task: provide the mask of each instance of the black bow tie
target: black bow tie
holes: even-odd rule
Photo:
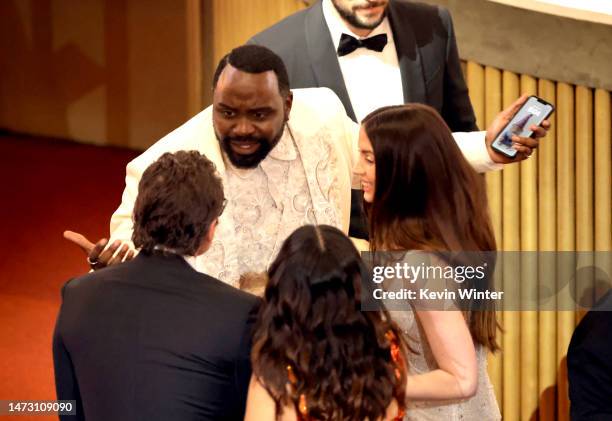
[[[358,48],[362,47],[379,52],[382,51],[387,43],[387,34],[381,34],[368,38],[360,40],[353,37],[353,36],[343,33],[341,36],[340,42],[337,50],[338,56],[343,56],[349,54]]]

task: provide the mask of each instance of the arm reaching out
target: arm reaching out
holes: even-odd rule
[[[452,136],[466,159],[476,171],[483,172],[500,169],[506,164],[517,162],[527,159],[539,145],[539,140],[546,136],[551,123],[545,119],[540,126],[531,126],[533,137],[514,136],[512,140],[515,148],[518,152],[514,158],[510,158],[493,150],[491,146],[496,136],[508,123],[527,99],[528,95],[523,95],[510,106],[498,114],[486,132],[454,132]],[[354,169],[359,157],[358,138],[358,125],[345,115],[345,133],[351,148],[352,167]],[[360,188],[357,177],[353,177],[353,188]]]
[[[128,244],[115,239],[110,246],[108,240],[104,238],[99,240],[94,244],[81,234],[73,231],[65,231],[63,235],[65,239],[72,242],[81,248],[86,255],[88,262],[92,270],[98,270],[108,266],[131,260],[137,252]]]
[[[533,137],[526,137],[514,135],[512,139],[514,147],[518,152],[515,158],[511,158],[499,153],[492,149],[492,144],[498,134],[511,120],[521,107],[528,99],[528,95],[523,95],[507,108],[496,116],[494,120],[487,130],[485,140],[488,152],[494,162],[503,164],[517,162],[527,159],[539,145],[539,139],[545,137],[550,126],[550,122],[545,119],[540,127],[534,125],[529,128],[533,133]]]

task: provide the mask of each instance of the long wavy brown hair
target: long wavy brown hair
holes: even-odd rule
[[[387,334],[391,331],[396,338],[401,338],[400,332],[383,307],[378,311],[361,311],[361,292],[370,283],[364,280],[367,276],[361,257],[349,238],[333,226],[301,226],[286,240],[269,270],[269,277],[254,334],[252,356],[253,373],[274,399],[278,414],[282,414],[283,407],[292,406],[299,412],[300,403],[306,403],[309,419],[324,420],[377,420],[383,417],[394,398],[401,407],[404,401],[406,376],[405,367],[394,362],[391,356],[391,344]],[[404,348],[399,347],[404,362]],[[288,374],[288,366],[294,374]]]
[[[480,252],[488,262],[489,274],[487,282],[491,282],[495,262],[491,257],[497,249],[490,218],[484,179],[468,163],[454,140],[450,130],[444,121],[433,108],[418,104],[384,107],[369,114],[361,123],[372,145],[375,163],[375,189],[373,203],[363,203],[369,218],[370,237],[371,250],[419,250],[441,252],[440,257],[448,261],[449,252],[471,252],[467,253],[455,253],[459,260],[450,264],[472,263],[460,261]],[[493,351],[499,348],[496,341],[497,325],[493,306],[485,310],[465,311],[466,320],[475,341]]]

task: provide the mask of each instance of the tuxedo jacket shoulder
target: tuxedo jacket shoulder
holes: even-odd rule
[[[469,131],[476,130],[475,118],[461,69],[452,20],[448,10],[442,7],[404,0],[389,0],[388,14],[392,29],[401,73],[404,101],[428,104],[438,110],[453,131]],[[329,30],[324,18],[321,1],[308,8],[291,15],[265,30],[253,36],[248,42],[266,46],[278,54],[284,61],[288,70],[291,86],[297,88],[320,86],[331,88],[338,95],[351,118],[355,119]]]
[[[179,256],[141,255],[132,261],[95,272],[68,282],[63,289],[63,300],[54,335],[54,356],[57,392],[60,399],[74,399],[81,404],[81,416],[89,420],[238,419],[242,419],[250,374],[250,345],[251,331],[259,300],[254,296],[235,289],[220,281],[195,271]]]

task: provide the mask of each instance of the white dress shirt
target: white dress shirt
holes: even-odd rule
[[[404,104],[404,99],[401,76],[393,35],[388,18],[386,17],[366,38],[381,34],[387,34],[388,41],[382,52],[379,52],[365,48],[359,48],[348,54],[338,58],[341,71],[350,100],[358,122],[374,110],[383,106]],[[337,49],[343,32],[358,39],[364,38],[356,35],[350,30],[337,11],[330,0],[323,0],[322,6],[324,18],[329,29],[335,51]]]
[[[266,270],[277,254],[284,240],[298,227],[308,224],[316,224],[303,163],[289,131],[285,131],[279,142],[259,165],[252,169],[240,169],[226,162],[225,185],[225,193],[228,199],[228,213],[233,219],[235,232],[230,241],[236,241],[233,249],[236,254],[237,273],[242,274],[250,271],[261,272]],[[220,261],[221,256],[215,256],[216,250],[209,250],[207,262]]]

